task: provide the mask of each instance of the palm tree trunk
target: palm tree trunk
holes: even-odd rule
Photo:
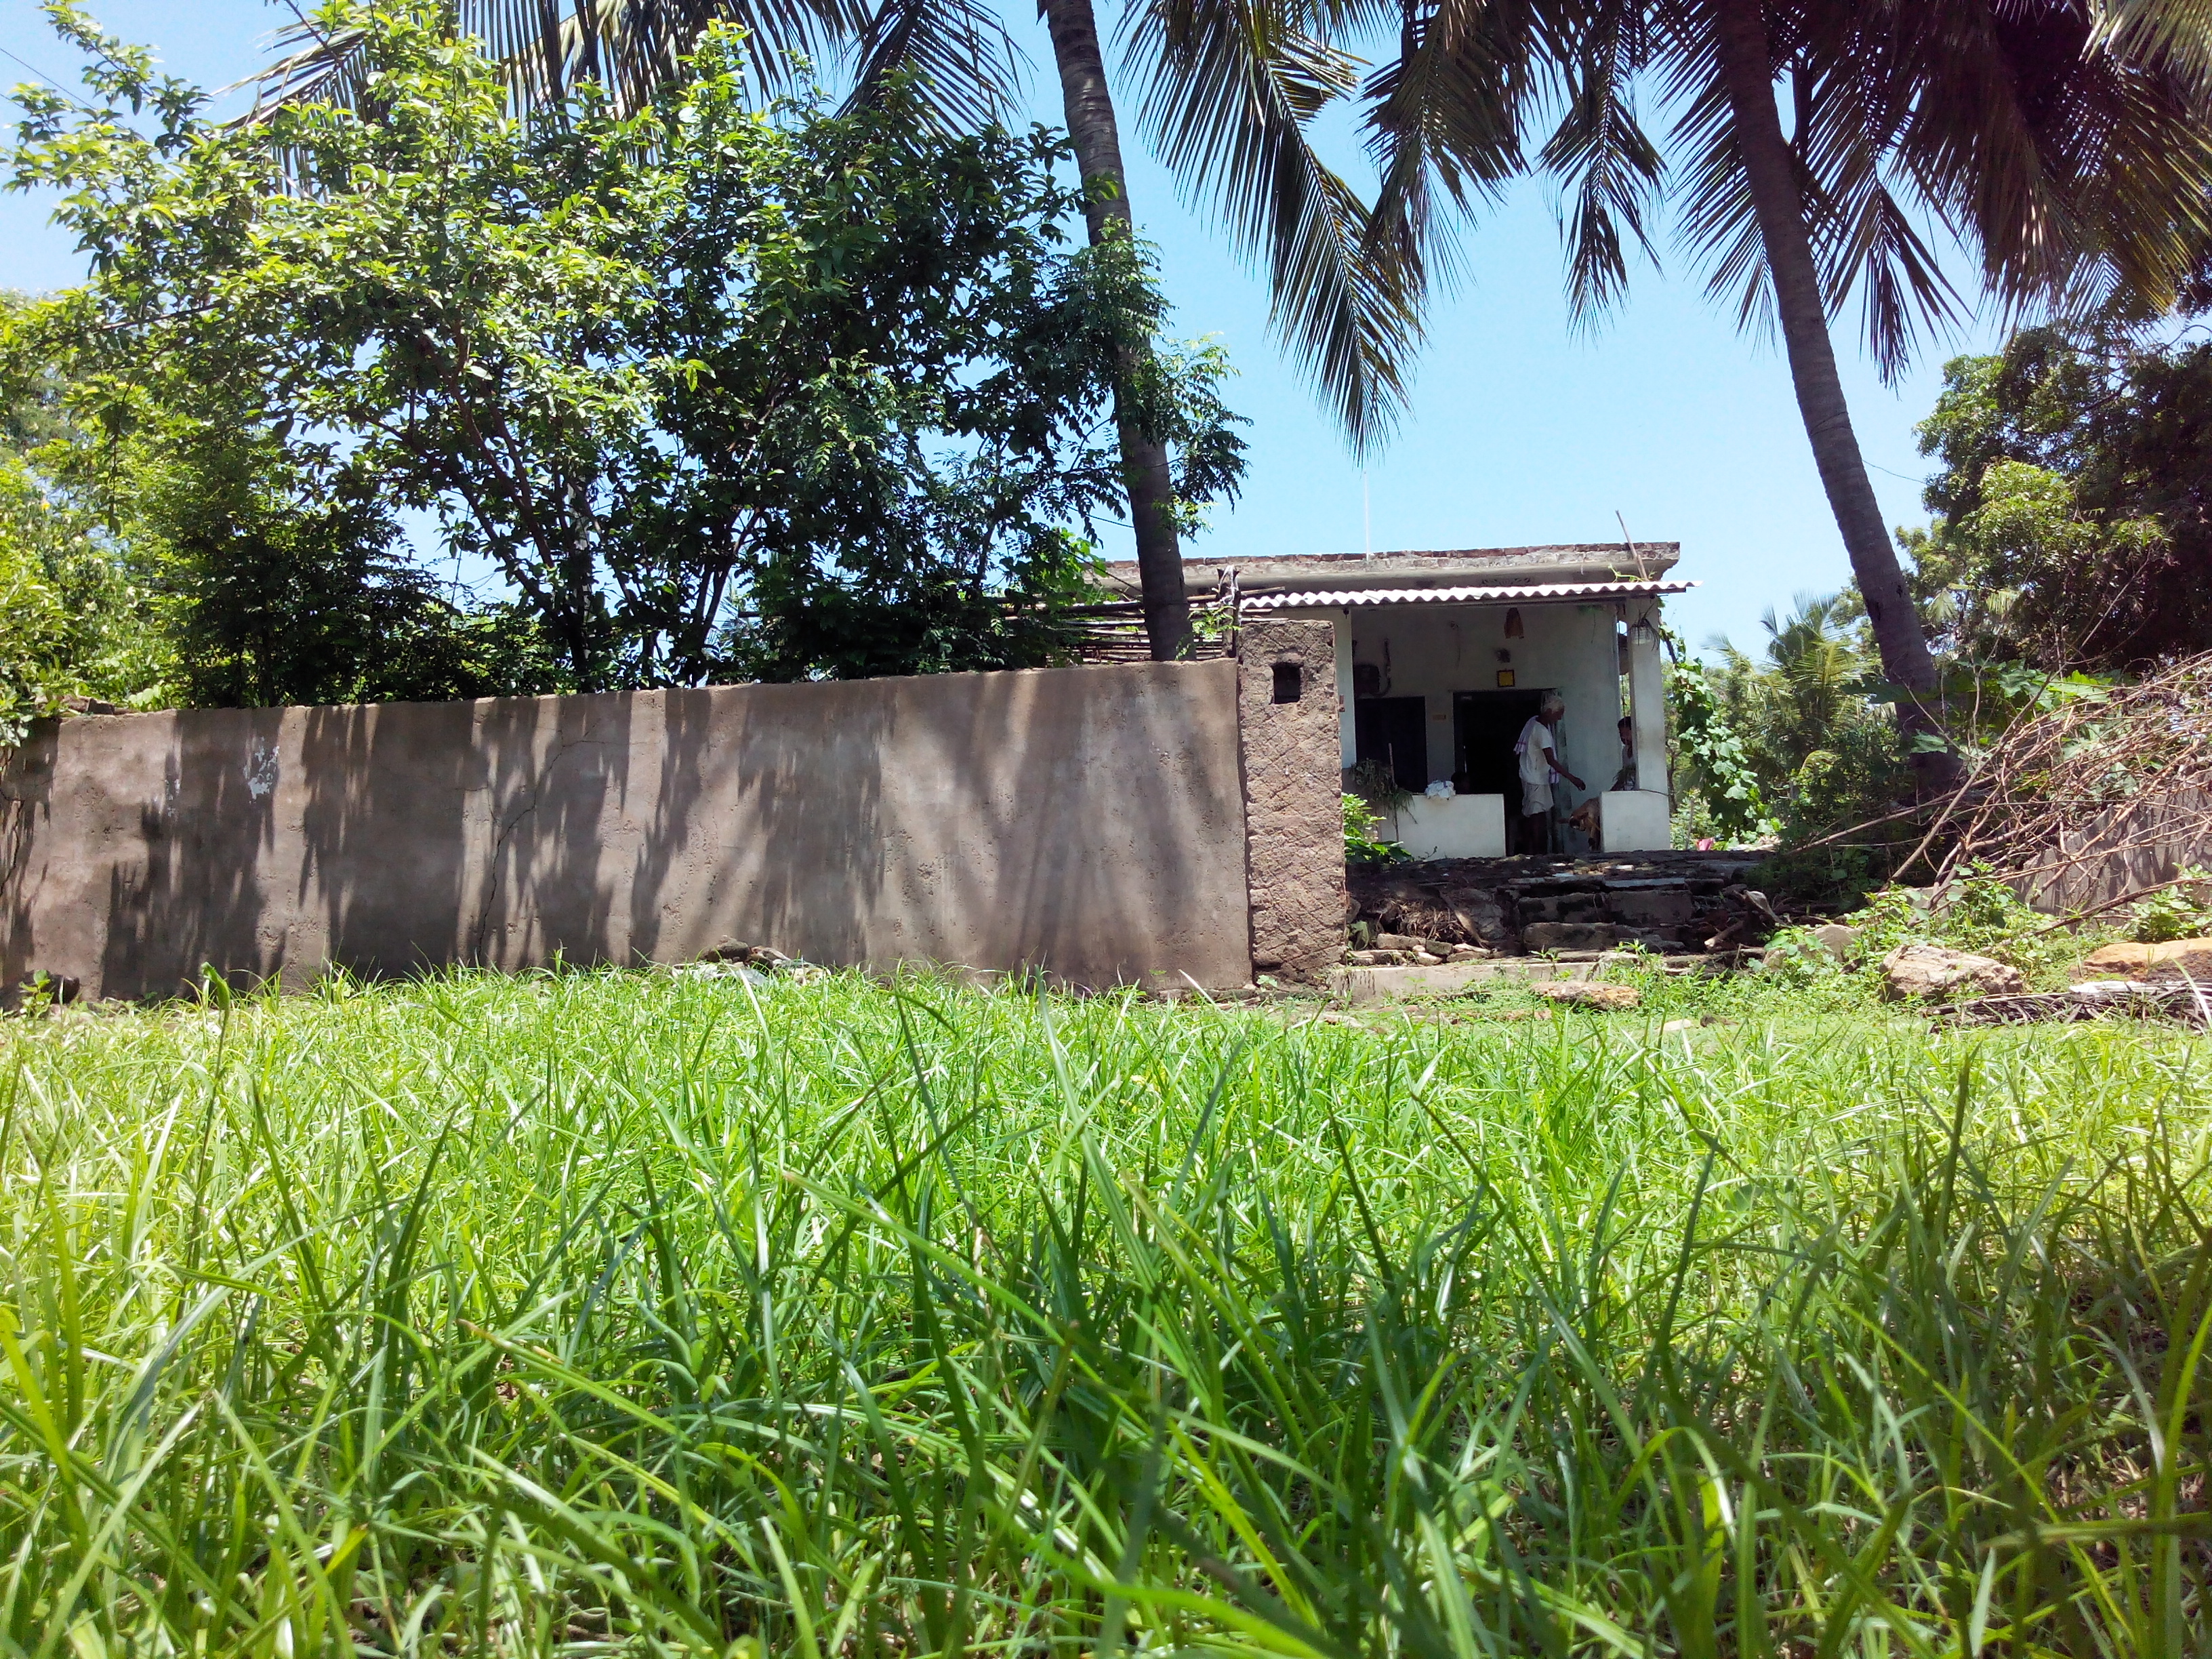
[[[1062,86],[1067,128],[1085,191],[1085,216],[1091,244],[1133,231],[1115,113],[1104,73],[1091,0],[1040,0],[1039,10],[1047,21]],[[1172,477],[1164,446],[1146,434],[1125,389],[1136,379],[1137,362],[1127,359],[1117,366],[1115,409],[1117,428],[1136,546],[1146,625],[1152,658],[1165,661],[1182,655],[1188,631],[1188,611],[1178,535],[1174,520]]]
[[[1783,133],[1774,94],[1775,79],[1761,0],[1711,0],[1717,17],[1718,56],[1741,159],[1762,239],[1802,417],[1873,629],[1886,678],[1913,695],[1899,708],[1907,735],[1938,732],[1936,671],[1895,550],[1869,483],[1840,383],[1793,157]],[[1954,769],[1948,754],[1915,754],[1912,763],[1923,793],[1948,784]]]

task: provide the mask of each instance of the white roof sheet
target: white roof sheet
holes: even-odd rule
[[[1685,580],[1620,580],[1510,586],[1472,586],[1432,588],[1384,588],[1330,590],[1294,590],[1243,596],[1242,607],[1247,612],[1300,609],[1416,605],[1462,605],[1652,597],[1679,593],[1701,584]]]

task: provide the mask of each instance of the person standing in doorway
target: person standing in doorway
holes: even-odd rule
[[[1638,789],[1637,762],[1634,747],[1632,721],[1629,715],[1622,715],[1618,723],[1621,750],[1622,763],[1611,787],[1613,792],[1632,791]]]
[[[1525,724],[1515,745],[1522,791],[1521,816],[1522,853],[1550,853],[1555,849],[1553,779],[1563,779],[1578,791],[1585,787],[1583,781],[1565,769],[1559,756],[1560,745],[1557,732],[1565,711],[1564,701],[1555,694],[1547,694],[1537,714]]]

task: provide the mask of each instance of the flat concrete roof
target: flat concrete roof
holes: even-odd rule
[[[1196,598],[1234,567],[1240,591],[1253,595],[1314,589],[1421,588],[1648,580],[1670,569],[1680,559],[1679,542],[1620,542],[1482,549],[1401,550],[1363,554],[1308,554],[1185,562],[1186,580]],[[1116,561],[1106,565],[1108,585],[1134,595],[1139,590],[1138,567],[1133,561]]]

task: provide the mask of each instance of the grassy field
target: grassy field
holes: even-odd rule
[[[1830,988],[1664,987],[1635,1015],[1538,1017],[1509,992],[1445,1022],[904,988],[578,973],[483,976],[125,1016],[0,1022],[6,1297],[0,1316],[0,1643],[22,1654],[1006,1654],[1205,1649],[1301,1655],[2191,1655],[2212,1644],[2205,1470],[2212,1391],[2207,1044],[2150,1024],[1940,1036]]]

